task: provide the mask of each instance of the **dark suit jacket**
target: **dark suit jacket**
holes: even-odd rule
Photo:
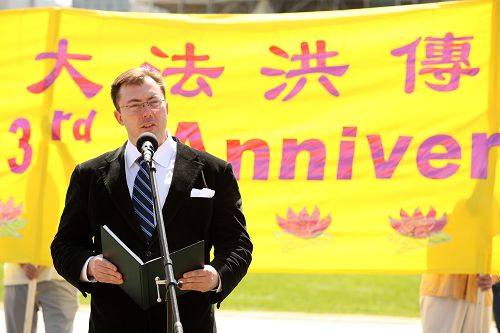
[[[101,253],[100,225],[107,225],[128,247],[145,261],[161,256],[157,233],[148,244],[136,218],[126,181],[124,165],[125,146],[78,165],[73,172],[67,193],[66,202],[57,233],[51,245],[51,249],[54,265],[57,271],[84,294],[91,293],[91,309],[89,332],[167,332],[166,307],[163,302],[143,312],[117,285],[80,282],[80,274],[86,260],[91,256]],[[207,153],[198,151],[178,142],[176,159],[171,186],[164,206],[162,210],[170,251],[174,251],[203,239],[205,243],[205,261],[214,267],[219,273],[222,285],[222,293],[211,292],[203,293],[192,291],[178,297],[179,311],[185,333],[215,332],[215,325],[213,304],[221,302],[235,287],[246,273],[251,260],[252,244],[246,229],[246,223],[241,208],[241,198],[236,180],[229,164]],[[190,198],[191,188],[205,188],[216,190],[213,198]],[[213,245],[215,257],[210,262],[210,251]]]

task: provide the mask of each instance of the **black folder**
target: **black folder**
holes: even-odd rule
[[[124,282],[120,286],[141,308],[145,310],[158,303],[155,279],[157,276],[161,280],[165,280],[165,275],[162,257],[155,258],[145,263],[134,253],[105,225],[101,227],[101,237],[103,256],[117,267],[119,272],[123,275]],[[170,254],[173,265],[174,276],[178,280],[185,272],[204,268],[204,240],[198,242]],[[165,285],[159,285],[160,296],[164,302],[166,290]],[[176,292],[178,296],[186,292],[176,288]]]

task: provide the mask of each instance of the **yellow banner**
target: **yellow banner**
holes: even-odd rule
[[[58,225],[69,177],[76,164],[122,145],[127,133],[115,121],[108,87],[116,76],[131,67],[146,66],[161,72],[166,81],[170,113],[167,126],[173,134],[197,149],[205,150],[231,162],[240,185],[248,228],[255,246],[253,272],[358,273],[407,273],[430,272],[471,273],[500,272],[500,263],[492,255],[497,241],[499,208],[494,195],[497,147],[500,140],[490,98],[494,71],[491,54],[493,15],[492,1],[475,1],[330,12],[270,15],[175,15],[101,12],[66,9],[41,9],[0,11],[0,143],[0,261],[50,263],[49,245]]]

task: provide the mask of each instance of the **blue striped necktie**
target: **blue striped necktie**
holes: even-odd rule
[[[150,240],[155,230],[154,211],[153,206],[151,184],[149,177],[147,162],[145,162],[142,156],[137,160],[140,165],[139,171],[135,179],[132,197],[135,212],[139,222],[140,227],[143,231],[148,241]]]

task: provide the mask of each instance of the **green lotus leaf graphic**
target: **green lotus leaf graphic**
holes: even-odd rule
[[[26,224],[26,220],[20,218],[23,208],[22,203],[16,206],[14,205],[14,201],[12,197],[4,204],[0,199],[0,237],[9,237],[20,238],[21,234],[17,231],[23,228]]]

